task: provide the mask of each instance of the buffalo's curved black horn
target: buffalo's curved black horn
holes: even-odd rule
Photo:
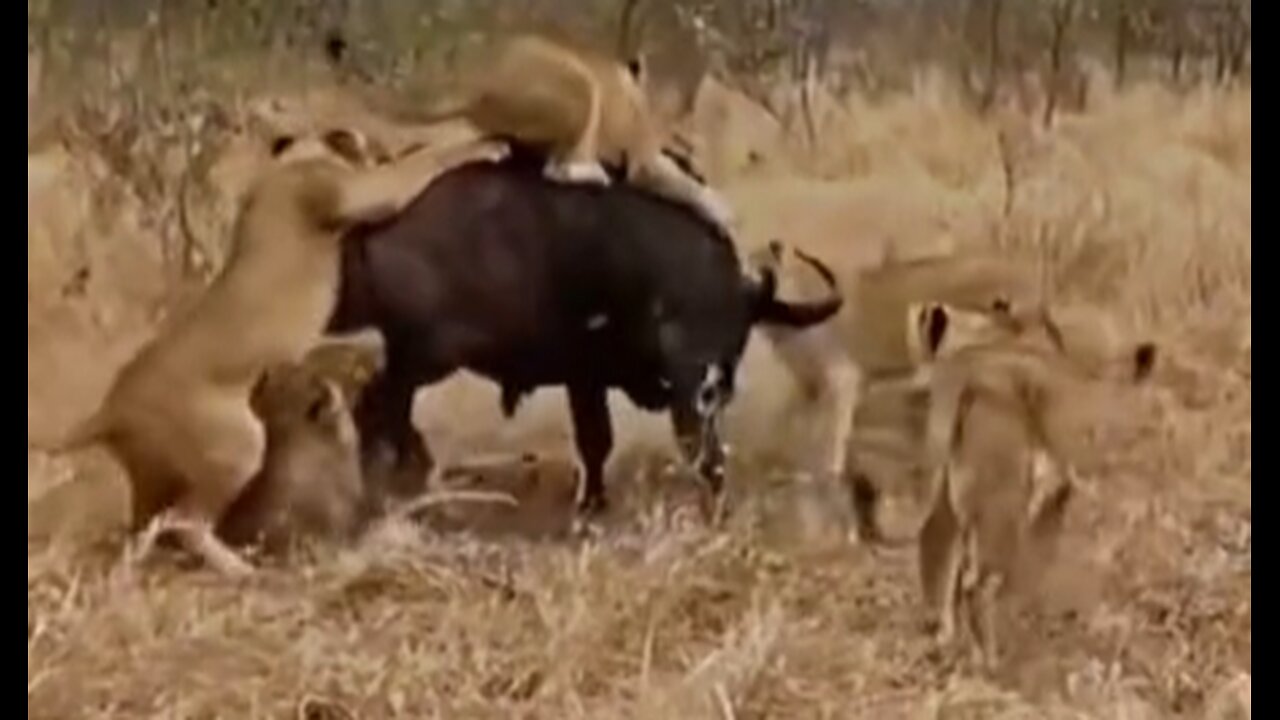
[[[774,267],[765,266],[760,269],[760,278],[754,289],[757,294],[759,304],[766,304],[775,301],[777,289],[777,276]]]
[[[797,248],[793,249],[798,258],[815,269],[828,287],[830,292],[829,297],[813,302],[787,302],[776,298],[776,278],[771,269],[764,270],[761,287],[760,301],[758,305],[758,320],[763,323],[802,328],[822,323],[840,311],[844,300],[834,273],[829,266],[816,257]]]

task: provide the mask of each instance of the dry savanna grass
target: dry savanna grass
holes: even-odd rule
[[[1125,326],[1154,335],[1167,349],[1154,386],[1109,431],[1069,514],[1065,552],[1036,602],[1018,616],[1008,665],[993,678],[934,648],[923,631],[912,553],[799,540],[788,474],[808,462],[806,418],[787,400],[791,384],[762,342],[752,343],[732,419],[734,516],[727,530],[714,534],[690,518],[689,480],[669,472],[666,424],[617,402],[621,444],[608,479],[617,502],[604,533],[592,540],[565,539],[572,487],[559,393],[541,393],[510,423],[500,423],[495,391],[465,379],[424,401],[423,422],[468,451],[542,451],[542,460],[496,467],[483,478],[522,497],[521,509],[442,507],[422,527],[384,526],[353,548],[316,547],[235,585],[175,558],[134,569],[121,565],[115,527],[124,509],[119,471],[97,452],[66,458],[28,457],[28,716],[34,718],[1069,718],[1248,717],[1251,665],[1251,95],[1249,89],[1173,92],[1139,84],[1045,130],[1014,114],[976,117],[941,82],[923,81],[908,93],[873,101],[855,98],[822,116],[819,154],[738,118],[733,128],[758,128],[744,139],[718,138],[720,148],[752,145],[756,167],[714,157],[745,220],[745,244],[778,235],[843,263],[878,254],[877,248],[945,232],[962,248],[994,243],[1039,263],[1058,296],[1114,306]],[[172,219],[125,179],[106,151],[81,137],[28,155],[28,436],[46,436],[88,410],[117,366],[174,297],[157,248]],[[246,150],[234,140],[213,160],[191,212],[205,238],[224,226],[226,201],[246,175]]]

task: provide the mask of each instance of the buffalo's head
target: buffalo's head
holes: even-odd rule
[[[718,494],[723,486],[726,453],[721,437],[721,427],[724,411],[734,394],[734,380],[738,357],[704,363],[680,362],[671,374],[671,414],[676,440],[684,458],[708,484],[713,493]]]
[[[834,274],[825,263],[796,249],[797,256],[816,270],[828,287],[828,296],[813,302],[790,302],[778,298],[776,270],[767,264],[759,268],[759,277],[744,275],[742,281],[743,311],[734,317],[717,318],[715,325],[695,329],[682,325],[670,324],[662,326],[661,341],[668,366],[666,376],[670,386],[670,405],[676,439],[684,457],[718,494],[723,485],[726,454],[721,438],[723,413],[735,393],[735,377],[751,327],[757,324],[780,325],[800,329],[825,322],[839,311],[843,302]],[[771,251],[782,252],[781,242],[771,244]]]

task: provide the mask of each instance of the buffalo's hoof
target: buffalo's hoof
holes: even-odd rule
[[[598,540],[604,535],[604,529],[598,516],[590,516],[576,515],[573,519],[571,524],[570,533],[572,537],[582,540]]]
[[[608,502],[606,498],[603,494],[598,494],[588,493],[579,500],[576,505],[576,511],[579,517],[590,518],[597,517],[607,512],[608,508]]]
[[[718,529],[722,527],[730,514],[730,509],[727,494],[723,491],[713,491],[708,489],[701,494],[699,501],[699,506],[704,522],[713,529]]]
[[[603,532],[599,519],[608,511],[608,504],[603,494],[588,494],[577,503],[575,515],[572,521],[571,532],[575,537],[584,538],[598,538]]]

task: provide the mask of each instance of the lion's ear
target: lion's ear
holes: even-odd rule
[[[1154,370],[1158,356],[1158,346],[1151,342],[1143,342],[1138,345],[1134,352],[1134,381],[1142,382],[1150,378]]]
[[[643,83],[646,78],[648,70],[646,60],[642,54],[637,53],[629,58],[626,63],[626,67],[628,72],[637,83]]]
[[[366,157],[366,144],[363,137],[354,131],[346,128],[336,128],[325,132],[322,138],[325,145],[336,154],[353,165],[362,166],[370,159]]]
[[[270,146],[270,153],[273,158],[278,157],[291,147],[297,140],[296,136],[288,135],[280,135],[272,139]]]
[[[333,424],[339,417],[349,409],[349,405],[344,399],[344,391],[333,381],[323,380],[316,385],[314,395],[309,399],[305,411],[305,416],[308,421],[315,424],[328,426]]]
[[[370,329],[341,336],[324,337],[307,355],[304,362],[325,381],[332,382],[340,389],[348,404],[353,407],[366,386],[384,369],[386,360],[385,344],[382,335],[378,331]]]

